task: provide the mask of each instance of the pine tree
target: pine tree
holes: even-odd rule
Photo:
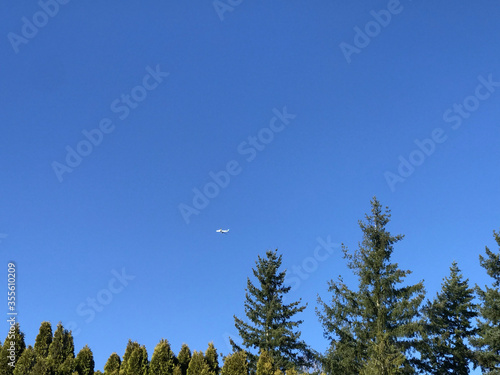
[[[129,338],[126,348],[125,352],[123,356],[123,360],[120,366],[119,374],[122,375],[127,375],[129,374],[128,370],[129,364],[129,359],[135,349],[140,348],[140,346],[137,341],[133,342]]]
[[[127,371],[124,375],[147,375],[149,367],[148,355],[145,346],[140,346],[139,348],[135,348],[130,356],[128,360],[127,367]]]
[[[157,345],[154,350],[151,361],[150,366],[149,375],[173,375],[173,371],[177,363],[177,359],[169,344],[168,340],[162,339]]]
[[[50,322],[45,321],[41,323],[39,333],[36,338],[34,346],[35,353],[37,357],[43,358],[47,358],[49,351],[49,347],[52,341],[53,334],[51,324]]]
[[[6,338],[0,351],[0,375],[12,375],[13,373],[14,367],[26,348],[24,337],[25,337],[24,333],[20,329],[19,323],[15,323],[8,332]]]
[[[318,302],[324,311],[316,310],[324,329],[324,336],[332,342],[324,360],[324,367],[327,373],[358,374],[368,366],[373,367],[378,360],[388,356],[394,359],[390,368],[385,370],[378,375],[397,373],[408,374],[415,373],[410,360],[406,357],[402,366],[398,366],[399,358],[398,354],[407,355],[416,345],[416,336],[423,329],[418,321],[419,309],[425,294],[422,282],[409,286],[402,286],[403,279],[412,272],[399,269],[397,263],[389,263],[393,250],[393,245],[402,239],[402,235],[393,236],[385,229],[390,219],[390,211],[387,206],[384,213],[378,200],[374,197],[371,202],[372,206],[371,215],[366,215],[366,222],[358,222],[364,236],[358,250],[351,254],[343,244],[344,257],[348,262],[348,266],[358,278],[358,291],[351,291],[340,276],[338,281],[330,281],[328,291],[333,293],[331,305],[318,298]]]
[[[472,319],[477,316],[477,306],[472,302],[474,298],[474,290],[468,287],[468,279],[464,280],[457,263],[453,262],[450,271],[450,276],[444,279],[441,292],[437,294],[434,300],[427,303],[424,309],[424,315],[426,322],[426,332],[421,353],[421,358],[424,370],[431,374],[440,375],[444,374],[465,375],[470,374],[469,365],[474,359],[474,354],[468,344],[470,338],[474,336],[476,330],[472,324]]]
[[[205,353],[205,359],[209,367],[210,374],[213,375],[219,375],[220,371],[220,369],[218,361],[218,356],[216,348],[214,346],[213,342],[210,342],[207,349]]]
[[[224,358],[224,363],[221,371],[221,375],[249,375],[249,370],[248,366],[247,353],[244,351],[239,351],[229,355]]]
[[[250,322],[248,324],[234,315],[235,325],[246,349],[255,348],[266,351],[272,358],[277,368],[285,369],[294,366],[301,367],[311,365],[313,353],[306,343],[300,339],[301,333],[297,328],[303,320],[293,321],[293,317],[304,310],[307,306],[300,306],[301,300],[286,305],[283,300],[284,296],[290,291],[291,287],[284,285],[286,271],[279,271],[282,261],[282,255],[277,256],[277,250],[266,252],[265,258],[258,257],[257,268],[252,270],[259,283],[256,287],[248,277],[246,290],[245,313]],[[253,369],[257,359],[257,355],[247,352]],[[234,351],[241,351],[240,347],[231,340]]]
[[[209,375],[210,368],[205,360],[203,353],[203,352],[194,351],[191,358],[187,371],[187,375]]]
[[[64,329],[63,325],[59,323],[56,330],[48,351],[47,363],[52,372],[56,375],[72,375],[75,369],[74,357],[75,359],[74,350],[74,344],[72,334],[68,330]]]
[[[19,358],[13,371],[13,375],[36,375],[33,370],[35,366],[36,359],[36,355],[33,347],[29,346],[23,351],[23,354]]]
[[[118,354],[116,353],[112,353],[108,359],[104,367],[104,375],[119,375],[120,373],[121,360]]]
[[[500,375],[500,293],[499,289],[500,285],[500,230],[497,232],[493,231],[494,238],[499,247],[499,251],[496,254],[486,247],[486,257],[480,256],[480,263],[487,273],[493,280],[492,288],[487,286],[483,289],[476,285],[476,291],[481,302],[479,313],[480,320],[477,326],[478,330],[477,337],[470,341],[476,349],[476,359],[484,374],[491,375]]]
[[[180,366],[178,363],[174,368],[173,375],[182,375],[182,371]]]
[[[94,369],[95,363],[93,358],[93,354],[90,348],[86,344],[80,351],[77,355],[75,361],[75,369],[78,375],[94,375]]]
[[[178,363],[180,367],[182,374],[182,375],[186,375],[190,360],[191,360],[191,352],[188,346],[184,343],[182,346],[180,351],[177,357],[178,359]]]

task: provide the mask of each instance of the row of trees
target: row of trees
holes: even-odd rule
[[[444,279],[441,290],[432,300],[425,301],[424,281],[408,286],[404,280],[410,273],[391,261],[394,245],[403,239],[403,235],[393,235],[386,229],[390,219],[390,211],[373,198],[371,213],[359,223],[364,239],[353,253],[343,245],[343,253],[349,268],[357,276],[358,284],[354,290],[340,278],[329,282],[330,301],[318,297],[317,315],[324,328],[324,334],[331,344],[326,353],[320,355],[310,348],[301,338],[300,326],[302,322],[294,317],[307,307],[301,305],[301,300],[286,304],[283,297],[292,289],[284,284],[286,271],[281,271],[282,257],[275,251],[267,251],[265,257],[258,257],[253,274],[258,283],[247,280],[245,307],[246,319],[234,318],[242,344],[238,346],[232,339],[233,353],[224,358],[223,366],[219,367],[217,351],[211,343],[205,352],[192,352],[185,343],[176,357],[167,340],[161,340],[155,349],[150,361],[145,347],[130,339],[122,359],[116,352],[110,356],[104,369],[104,375],[246,375],[250,374],[265,375],[294,374],[312,371],[317,374],[378,375],[407,374],[469,374],[471,365],[481,368],[485,374],[500,375],[500,251],[496,253],[487,248],[485,256],[480,256],[480,264],[493,280],[491,286],[472,288],[462,274],[456,262],[452,263],[449,276]],[[0,374],[29,375],[90,375],[103,373],[95,371],[91,349],[86,346],[75,357],[72,335],[59,324],[53,335],[50,323],[43,322],[34,346],[25,347],[23,334],[16,324],[16,343],[17,363],[14,369],[8,365],[8,340],[4,343],[0,356]],[[492,232],[500,249],[500,233]]]

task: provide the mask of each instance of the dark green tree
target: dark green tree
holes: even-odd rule
[[[191,358],[187,371],[187,375],[209,375],[210,368],[209,367],[204,357],[203,352],[199,351],[194,351]]]
[[[178,363],[180,367],[182,374],[182,375],[186,375],[190,360],[191,360],[191,352],[188,346],[184,343],[182,346],[180,351],[177,357],[178,359]]]
[[[493,283],[491,287],[485,286],[483,289],[476,285],[476,290],[481,304],[479,310],[479,317],[477,337],[470,341],[476,349],[475,353],[477,361],[481,368],[484,374],[493,375],[500,375],[500,293],[499,289],[500,285],[500,230],[497,232],[493,231],[494,238],[499,247],[499,251],[495,253],[486,246],[486,257],[479,256],[481,266],[485,269],[488,275],[493,279]]]
[[[239,351],[229,355],[224,358],[224,363],[221,371],[221,375],[249,375],[249,366],[247,358],[247,353],[244,351]]]
[[[105,375],[99,370],[98,370],[94,372],[94,375]]]
[[[23,352],[23,353],[19,358],[13,371],[13,375],[35,375],[33,370],[35,366],[36,359],[36,355],[33,347],[29,346]]]
[[[442,375],[446,374],[465,375],[470,373],[469,365],[474,359],[474,352],[469,346],[469,339],[474,336],[476,330],[473,326],[472,321],[477,315],[477,305],[473,303],[474,295],[474,290],[468,287],[468,278],[464,280],[457,263],[453,262],[450,271],[450,276],[444,279],[441,290],[436,296],[434,300],[427,303],[423,310],[425,319],[426,330],[421,351],[421,360],[425,371],[430,374]]]
[[[119,375],[120,373],[121,360],[118,354],[116,353],[112,353],[108,359],[104,367],[104,375]]]
[[[286,271],[279,271],[282,261],[282,255],[277,256],[277,250],[273,251],[267,251],[264,258],[258,257],[256,268],[252,270],[258,283],[256,287],[248,277],[247,281],[245,311],[249,324],[234,316],[235,325],[243,342],[243,346],[248,349],[264,350],[271,356],[276,367],[284,370],[296,366],[301,367],[311,365],[313,353],[304,341],[300,339],[301,333],[297,328],[303,320],[293,320],[294,316],[304,310],[307,306],[300,306],[301,300],[286,305],[283,300],[285,295],[290,291],[291,287],[284,285]],[[253,368],[255,368],[258,354],[247,353]],[[241,351],[240,347],[231,340],[234,351]]]
[[[24,337],[25,337],[24,333],[20,329],[19,323],[15,323],[15,324],[11,326],[7,334],[6,338],[0,351],[0,375],[12,375],[16,364],[26,348]]]
[[[214,342],[210,342],[207,349],[205,353],[205,359],[209,367],[210,374],[213,375],[219,375],[220,371],[220,370],[217,351],[213,343]]]
[[[145,346],[140,346],[139,348],[135,348],[132,353],[128,361],[127,371],[124,375],[147,375],[148,373],[149,365],[148,354]]]
[[[177,363],[177,359],[169,344],[168,340],[162,339],[156,346],[153,353],[150,365],[149,374],[152,375],[172,375],[175,367]]]
[[[412,272],[399,269],[398,264],[390,262],[394,244],[403,239],[402,235],[393,236],[385,229],[390,219],[390,211],[387,206],[384,213],[378,200],[374,197],[371,202],[372,206],[371,215],[366,215],[366,222],[359,222],[363,235],[362,242],[354,253],[350,253],[345,245],[341,245],[348,266],[358,278],[358,290],[351,290],[341,277],[336,281],[331,280],[328,284],[333,299],[329,305],[318,297],[318,302],[323,311],[317,310],[318,316],[324,328],[324,336],[332,342],[324,358],[324,370],[329,374],[360,374],[363,370],[368,371],[368,367],[373,368],[387,356],[393,359],[391,367],[378,374],[383,375],[395,373],[400,374],[411,374],[415,372],[410,355],[417,343],[418,334],[423,330],[418,320],[421,304],[425,296],[423,282],[413,285],[402,285],[404,278]],[[399,353],[405,356],[403,364],[399,365]]]
[[[49,353],[47,359],[48,365],[54,375],[72,375],[75,369],[75,365],[74,361],[75,357],[74,352],[74,344],[71,332],[65,329],[61,323],[59,323],[55,332],[51,343],[49,347]]]
[[[123,360],[121,363],[119,373],[121,375],[127,375],[129,374],[128,370],[129,366],[129,360],[134,350],[135,350],[141,347],[140,346],[137,341],[133,342],[129,338],[126,348],[125,352],[123,356]]]
[[[93,354],[90,348],[86,344],[80,351],[77,355],[75,361],[75,368],[78,375],[94,375],[94,369],[95,363],[93,358]]]
[[[47,358],[49,351],[49,347],[52,341],[53,334],[51,324],[50,322],[45,321],[41,323],[39,333],[36,338],[34,346],[35,353],[37,357],[43,358]]]

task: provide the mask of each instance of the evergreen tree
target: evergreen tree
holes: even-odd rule
[[[480,320],[477,326],[478,330],[477,337],[471,340],[471,342],[477,350],[475,352],[477,361],[481,368],[484,374],[493,375],[500,375],[500,293],[499,289],[500,285],[500,230],[497,232],[493,231],[494,238],[499,247],[499,251],[495,253],[486,246],[486,257],[480,256],[480,263],[487,273],[493,280],[492,287],[485,286],[484,290],[476,285],[476,291],[481,302],[479,313]]]
[[[99,370],[98,370],[94,372],[94,375],[105,375]]]
[[[205,359],[209,367],[210,373],[212,375],[219,375],[220,371],[220,369],[218,361],[218,356],[216,348],[214,346],[213,342],[210,342],[207,349],[205,353]]]
[[[147,375],[149,367],[148,355],[145,346],[140,346],[139,348],[135,348],[132,353],[128,361],[127,367],[127,371],[124,375]]]
[[[472,325],[472,319],[477,316],[477,307],[472,301],[474,297],[474,290],[468,287],[468,279],[464,280],[457,263],[453,262],[450,271],[450,276],[444,279],[441,292],[437,294],[434,300],[427,303],[424,309],[424,315],[426,322],[426,332],[421,353],[421,358],[424,370],[431,374],[442,375],[446,374],[463,375],[470,374],[469,365],[474,359],[474,354],[468,345],[469,339],[475,335],[475,329]]]
[[[328,374],[360,374],[363,369],[372,368],[382,359],[386,357],[392,358],[390,368],[383,370],[379,375],[395,373],[400,374],[414,374],[411,361],[406,357],[402,366],[398,365],[401,357],[397,354],[407,355],[416,345],[416,335],[423,330],[418,321],[419,309],[425,294],[422,282],[409,286],[401,286],[405,277],[412,272],[399,269],[397,263],[389,263],[393,250],[393,245],[402,239],[402,235],[393,236],[385,229],[391,216],[387,206],[384,213],[378,200],[374,197],[371,202],[372,206],[371,215],[366,215],[366,222],[358,222],[364,236],[358,250],[351,254],[343,244],[344,257],[348,262],[348,266],[358,278],[359,285],[357,291],[351,290],[344,282],[341,276],[337,282],[332,280],[328,284],[333,295],[331,305],[317,299],[323,311],[316,310],[323,325],[325,337],[332,342],[324,360],[324,368]]]
[[[59,323],[56,330],[48,351],[47,363],[52,372],[56,375],[72,375],[75,369],[74,357],[75,359],[74,350],[74,344],[72,334],[68,330],[64,329],[63,325]]]
[[[368,361],[361,371],[360,375],[399,374],[399,369],[404,362],[406,358],[401,352],[398,352],[396,348],[390,342],[387,334],[383,334],[383,335],[376,337],[374,342],[370,343],[368,346]]]
[[[259,283],[256,287],[248,277],[246,290],[245,313],[250,322],[248,324],[234,315],[235,325],[246,348],[256,348],[266,351],[272,358],[277,368],[285,369],[295,366],[301,367],[311,365],[313,353],[304,341],[300,340],[301,332],[296,329],[301,324],[303,320],[293,321],[293,317],[304,310],[307,306],[300,306],[301,300],[286,305],[283,300],[284,296],[290,291],[291,287],[284,285],[286,271],[279,271],[282,261],[282,255],[277,256],[277,250],[266,252],[265,258],[258,257],[257,266],[252,272]],[[257,358],[256,354],[248,353],[253,369]],[[241,351],[240,347],[231,340],[234,351]]]
[[[104,375],[119,375],[120,373],[121,360],[118,354],[116,353],[112,353],[108,359],[104,367]]]
[[[178,363],[174,368],[173,375],[182,375],[182,371],[180,366]]]
[[[35,353],[37,357],[42,358],[47,358],[49,353],[49,348],[52,341],[53,334],[51,324],[50,322],[45,321],[41,323],[39,333],[36,338],[34,346]]]
[[[93,358],[93,354],[90,348],[86,344],[80,351],[77,355],[75,361],[75,368],[78,375],[94,375],[94,369],[95,363]]]
[[[249,371],[247,357],[247,353],[244,351],[239,351],[229,355],[224,358],[224,363],[221,371],[221,375],[249,375]]]
[[[265,350],[261,350],[259,358],[257,362],[256,371],[256,375],[274,375],[275,369],[274,369],[272,357]]]
[[[209,375],[210,371],[210,369],[204,357],[203,352],[194,351],[191,358],[187,371],[187,375]]]
[[[169,344],[168,340],[162,339],[157,345],[154,350],[151,361],[150,366],[149,375],[172,375],[175,367],[177,363],[177,359]]]
[[[188,346],[184,343],[182,346],[177,358],[178,358],[178,363],[180,367],[182,374],[182,375],[186,375],[190,360],[191,360],[191,352]]]
[[[35,364],[36,360],[36,355],[33,347],[29,346],[23,352],[23,353],[19,358],[13,371],[13,375],[37,375],[34,371]]]
[[[133,342],[129,338],[126,348],[125,352],[123,356],[123,360],[120,366],[119,374],[122,375],[127,375],[129,374],[128,370],[129,364],[129,359],[131,356],[134,350],[135,350],[141,347],[140,346],[137,341]]]
[[[14,325],[10,327],[13,328],[8,331],[6,338],[0,351],[0,375],[12,375],[15,366],[17,362],[20,358],[26,348],[24,337],[25,337],[24,333],[20,329],[19,322]]]

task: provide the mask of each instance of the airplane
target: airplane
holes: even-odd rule
[[[219,230],[216,230],[216,232],[225,234],[229,232],[229,229],[224,229],[226,230],[221,229],[217,229]]]

